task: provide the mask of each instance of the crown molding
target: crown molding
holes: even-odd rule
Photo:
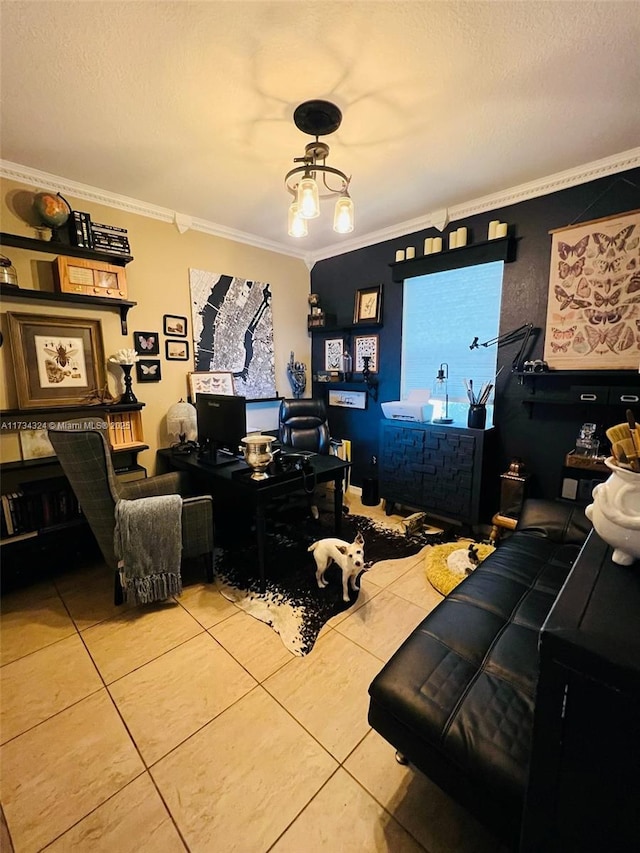
[[[470,216],[508,206],[565,189],[600,178],[640,166],[640,148],[634,148],[627,151],[511,188],[448,208],[449,222],[457,221]],[[315,262],[425,230],[438,227],[434,220],[440,221],[440,210],[359,237],[342,243],[332,245],[310,255]]]
[[[168,223],[175,223],[176,217],[184,214],[139,200],[66,179],[62,177],[8,161],[0,160],[0,176],[22,183],[33,185],[63,194],[67,193],[74,197]],[[308,258],[308,253],[255,235],[230,228],[203,219],[186,217],[190,219],[190,229],[255,247],[304,260]]]
[[[496,209],[505,207],[640,166],[640,148],[635,148],[606,158],[448,208],[448,217],[451,222]],[[190,226],[193,230],[302,260],[310,271],[318,261],[337,256],[438,226],[443,210],[439,210],[312,252],[299,250],[292,246],[265,239],[202,219],[192,218]],[[175,223],[177,212],[125,196],[119,195],[8,161],[0,160],[0,176],[26,184],[33,184],[106,206],[169,223]]]

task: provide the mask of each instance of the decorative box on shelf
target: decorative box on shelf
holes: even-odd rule
[[[335,326],[336,322],[336,315],[323,312],[308,314],[308,330]]]
[[[607,475],[610,473],[605,463],[605,456],[590,456],[578,454],[573,450],[565,455],[565,466],[575,468],[579,468],[584,470],[597,471]]]

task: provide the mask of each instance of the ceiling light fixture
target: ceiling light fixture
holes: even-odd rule
[[[306,144],[304,157],[294,158],[293,162],[302,164],[289,171],[285,178],[286,189],[295,197],[289,208],[288,225],[288,234],[297,238],[308,234],[307,220],[317,218],[320,214],[320,199],[337,196],[334,215],[333,229],[338,233],[345,234],[354,230],[354,206],[349,194],[350,178],[338,169],[326,165],[330,147],[318,137],[330,134],[339,129],[342,119],[342,113],[336,105],[322,100],[312,100],[300,104],[294,112],[294,122],[300,131],[316,137],[316,141]]]

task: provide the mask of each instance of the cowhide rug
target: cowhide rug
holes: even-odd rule
[[[311,651],[323,625],[335,615],[353,606],[360,594],[349,589],[350,603],[342,601],[341,570],[333,564],[326,572],[328,586],[322,590],[316,585],[314,556],[307,550],[312,541],[334,535],[331,528],[332,515],[321,513],[320,522],[305,517],[286,524],[270,524],[267,547],[266,593],[260,594],[254,531],[239,538],[241,543],[216,551],[216,584],[222,595],[248,613],[272,627],[280,636],[285,646],[295,655],[304,656]],[[352,541],[359,530],[365,539],[365,563],[368,568],[380,561],[404,558],[416,554],[426,545],[441,542],[441,538],[419,532],[409,537],[390,529],[363,516],[349,515],[343,518],[342,540]]]

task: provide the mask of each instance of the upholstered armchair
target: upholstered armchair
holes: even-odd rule
[[[206,576],[208,581],[213,581],[213,521],[212,500],[210,496],[191,497],[188,476],[182,472],[175,472],[130,482],[119,482],[115,474],[109,447],[106,440],[107,423],[96,421],[95,428],[65,428],[49,429],[48,434],[61,466],[76,496],[99,546],[105,561],[115,574],[115,604],[122,604],[123,597],[114,545],[114,535],[116,523],[115,509],[118,501],[177,494],[183,497],[181,517],[182,525],[182,558],[206,558]]]

